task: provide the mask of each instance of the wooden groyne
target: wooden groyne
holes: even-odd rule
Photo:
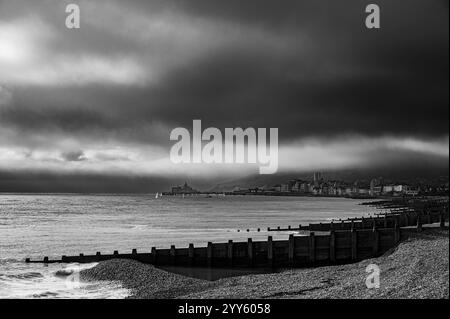
[[[419,223],[422,224],[445,223],[449,218],[448,211],[444,212],[430,212],[422,213],[414,212],[385,215],[381,216],[364,218],[352,218],[336,221],[332,221],[328,223],[313,223],[306,225],[299,225],[295,227],[290,226],[286,227],[270,227],[266,230],[275,232],[280,231],[320,231],[343,230],[349,230],[353,228],[358,229],[384,228],[395,227],[404,227],[415,226]]]
[[[371,218],[352,219],[336,223],[326,223],[310,224],[306,226],[299,225],[299,230],[306,230],[310,232],[306,235],[291,234],[284,240],[273,240],[272,235],[263,241],[254,241],[250,238],[245,242],[234,242],[230,240],[225,243],[216,243],[208,242],[207,247],[196,247],[192,244],[182,248],[178,248],[173,245],[168,249],[159,249],[152,247],[150,251],[142,253],[134,249],[129,253],[120,253],[116,250],[111,254],[105,254],[98,252],[94,255],[63,256],[59,259],[52,259],[45,257],[39,260],[26,259],[26,263],[87,263],[98,262],[113,259],[131,259],[156,266],[209,267],[301,267],[348,263],[378,256],[397,245],[401,238],[409,232],[414,231],[422,231],[422,226],[439,222],[441,227],[445,227],[445,223],[448,219],[448,206],[445,205],[433,210],[397,213]],[[295,230],[290,227],[286,229],[277,228],[273,230]]]
[[[384,201],[379,205],[374,202],[369,204],[376,206],[380,209],[384,209],[388,206],[390,207],[389,211],[378,213],[370,217],[363,217],[334,220],[326,223],[312,223],[307,225],[303,225],[282,227],[279,226],[267,228],[267,231],[272,231],[276,232],[283,231],[324,231],[339,230],[362,229],[398,227],[404,227],[415,226],[418,224],[425,224],[440,223],[442,226],[449,218],[449,208],[448,201],[441,200],[439,201],[430,201],[418,203],[414,202],[407,204],[402,204],[408,206],[400,206],[400,202],[396,203],[396,207],[392,208],[389,203]]]
[[[173,246],[169,249],[157,249],[153,247],[149,253],[138,253],[135,249],[128,253],[120,253],[116,251],[111,254],[103,254],[99,252],[94,255],[63,256],[58,260],[51,260],[47,257],[40,260],[25,260],[30,263],[88,263],[104,261],[116,258],[123,259],[131,259],[150,264],[157,265],[216,267],[300,267],[353,262],[378,256],[396,245],[404,234],[411,231],[422,231],[422,224],[418,223],[414,229],[397,227],[390,228],[354,229],[346,230],[333,230],[326,234],[318,234],[311,232],[306,236],[297,236],[292,234],[285,240],[273,240],[270,235],[266,241],[254,241],[250,239],[246,242],[234,242],[230,240],[226,243],[210,243],[205,247],[196,247],[192,244],[185,248],[177,248]]]
[[[385,229],[371,229],[367,230],[359,229],[333,231],[325,235],[316,235],[313,231],[307,236],[300,236],[290,235],[287,240],[273,240],[270,235],[266,241],[253,241],[249,239],[245,242],[208,243],[207,247],[194,247],[193,243],[186,248],[176,248],[172,245],[170,249],[160,249],[152,248],[150,253],[139,253],[135,250],[127,254],[120,254],[116,251],[112,254],[104,254],[98,253],[94,255],[63,256],[58,260],[50,260],[47,256],[42,260],[25,260],[30,263],[87,263],[98,262],[116,258],[136,260],[145,263],[156,265],[219,267],[296,267],[349,262],[377,256],[397,244],[401,235],[401,228],[389,228]]]

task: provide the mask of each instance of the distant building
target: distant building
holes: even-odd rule
[[[409,189],[404,193],[408,196],[415,196],[419,195],[419,190]]]
[[[176,186],[172,187],[172,194],[195,194],[200,192],[194,189],[185,182],[185,184],[181,186]]]
[[[379,179],[372,179],[370,183],[370,193],[369,191],[370,196],[375,196],[380,195],[383,191],[382,180],[381,178]]]
[[[393,193],[394,191],[394,186],[392,185],[387,185],[383,186],[383,193],[386,194]]]
[[[314,185],[315,187],[319,186],[319,185],[323,180],[323,176],[321,172],[314,172],[313,177]]]
[[[274,191],[277,192],[281,192],[282,185],[278,184],[277,184],[273,186]]]
[[[280,189],[281,192],[288,192],[290,191],[290,187],[289,183],[285,184],[281,184]]]
[[[358,194],[361,195],[368,195],[370,194],[370,190],[368,189],[361,188],[358,190]]]
[[[408,186],[404,185],[395,185],[394,188],[394,192],[399,193],[403,193],[407,191],[408,190]]]

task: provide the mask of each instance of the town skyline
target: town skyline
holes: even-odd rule
[[[344,197],[361,198],[376,198],[382,196],[405,196],[409,197],[433,195],[448,195],[449,187],[448,176],[443,176],[430,180],[414,181],[397,181],[382,177],[363,179],[350,180],[330,179],[322,172],[315,172],[308,178],[293,178],[281,183],[244,187],[240,186],[238,182],[235,186],[231,186],[227,189],[214,188],[210,190],[199,190],[194,188],[186,181],[181,185],[172,186],[170,191],[165,193],[169,195],[173,195],[209,193],[224,193],[238,195],[258,195],[315,196]]]

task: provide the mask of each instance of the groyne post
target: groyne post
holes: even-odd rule
[[[444,212],[441,212],[439,217],[440,225],[441,228],[445,228],[445,217]]]
[[[253,265],[253,245],[252,238],[248,238],[247,243],[247,250],[248,260],[248,264],[251,268]]]
[[[422,225],[421,216],[420,213],[417,217],[417,224],[416,228],[417,232],[421,232],[422,230]]]
[[[267,255],[268,263],[269,267],[273,267],[273,241],[272,236],[268,236],[267,247]]]
[[[295,246],[294,235],[290,233],[289,238],[288,256],[288,261],[290,266],[293,266],[294,264],[294,258]]]
[[[372,232],[373,234],[373,255],[376,256],[377,256],[379,247],[379,233],[377,229],[376,230],[376,225],[374,224]]]
[[[351,228],[351,258],[352,260],[356,260],[357,258],[357,233],[355,228]]]
[[[213,246],[212,242],[208,242],[207,245],[207,266],[210,267],[212,266],[213,250]]]
[[[194,263],[194,244],[192,243],[190,243],[188,249],[188,261],[189,265],[193,265]]]
[[[330,250],[330,260],[333,264],[336,260],[336,256],[335,239],[335,232],[336,231],[332,230],[330,232],[330,244],[329,242]]]
[[[156,247],[152,247],[151,250],[152,260],[152,264],[155,265],[157,264],[157,252]]]
[[[170,248],[170,261],[172,265],[176,265],[176,250],[175,245],[171,245]]]
[[[394,228],[395,243],[393,244],[397,244],[400,240],[400,224],[401,223],[397,222],[397,218],[396,217]]]
[[[314,232],[310,232],[309,241],[309,259],[311,263],[314,263],[316,258],[315,257],[315,234]]]
[[[229,239],[227,249],[227,253],[228,265],[231,267],[233,264],[233,241]]]

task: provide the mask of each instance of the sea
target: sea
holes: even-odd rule
[[[26,264],[24,258],[39,259],[44,257],[59,258],[63,255],[94,254],[99,251],[105,254],[118,250],[121,254],[136,249],[140,252],[150,252],[151,247],[168,248],[172,245],[186,248],[190,242],[199,247],[206,246],[208,242],[246,241],[248,237],[257,240],[266,240],[270,234],[275,239],[288,238],[289,232],[268,232],[267,228],[285,227],[342,218],[367,216],[375,212],[373,208],[359,205],[363,200],[342,198],[275,196],[159,196],[152,194],[139,195],[45,194],[0,194],[0,299],[11,298],[126,298],[131,292],[116,282],[76,282],[76,274],[82,269],[95,266],[95,264]]]

